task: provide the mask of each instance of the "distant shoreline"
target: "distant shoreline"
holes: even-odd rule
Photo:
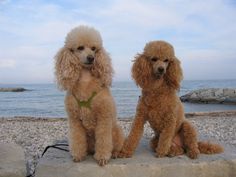
[[[22,87],[1,87],[0,90],[0,92],[18,92],[31,91],[31,90],[26,89]]]

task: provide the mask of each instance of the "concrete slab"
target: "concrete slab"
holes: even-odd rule
[[[192,160],[185,156],[180,156],[172,158],[156,158],[148,146],[148,142],[145,140],[143,140],[133,157],[128,159],[114,159],[110,160],[109,164],[103,167],[98,166],[95,160],[90,155],[85,161],[78,163],[74,163],[69,153],[67,152],[55,149],[49,149],[42,159],[40,161],[37,167],[36,173],[36,177],[106,177],[236,177],[236,152],[231,149],[228,146],[223,154],[213,155],[202,155],[196,160]]]
[[[19,146],[15,144],[6,144],[0,143],[0,177],[25,177],[26,175],[26,167],[25,162],[24,153],[23,149]]]

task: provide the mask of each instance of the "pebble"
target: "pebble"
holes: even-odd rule
[[[46,146],[51,145],[57,140],[62,140],[67,139],[68,129],[67,118],[46,118],[24,117],[15,117],[13,118],[0,118],[0,142],[10,143],[11,142],[18,144],[23,147],[25,151],[25,155],[28,166],[29,172],[33,173],[41,155]],[[219,141],[220,143],[230,145],[236,148],[236,115],[208,115],[200,114],[200,116],[195,115],[187,119],[190,120],[201,135],[206,135],[210,139]],[[119,122],[122,127],[127,137],[132,123],[131,119],[119,119]],[[148,123],[145,126],[144,134],[144,138],[150,139],[153,135],[153,132]]]

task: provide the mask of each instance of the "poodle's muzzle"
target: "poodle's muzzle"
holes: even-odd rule
[[[160,79],[166,72],[167,66],[168,68],[168,63],[160,61],[153,63],[153,72],[156,79]]]
[[[87,61],[88,62],[84,63],[90,65],[94,63],[94,56],[90,55],[88,55],[87,57]]]
[[[163,67],[158,67],[154,72],[155,77],[158,79],[160,79],[165,73],[165,68]]]
[[[83,65],[86,67],[88,67],[92,65],[94,63],[95,59],[96,49],[95,51],[92,47],[92,49],[89,47],[80,46],[79,48],[78,46],[78,49],[73,50],[73,53],[78,59],[82,64]]]

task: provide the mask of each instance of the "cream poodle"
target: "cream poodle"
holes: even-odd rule
[[[68,34],[65,41],[64,47],[60,49],[55,57],[55,73],[58,86],[62,90],[66,90],[65,103],[66,110],[69,118],[69,141],[70,151],[74,161],[77,162],[81,161],[85,158],[87,154],[94,154],[94,157],[100,166],[106,165],[111,157],[117,157],[118,153],[122,148],[124,137],[122,130],[117,123],[116,116],[116,110],[114,101],[109,88],[111,86],[113,71],[111,64],[111,60],[108,54],[105,50],[102,43],[102,39],[99,32],[92,27],[84,26],[80,26],[71,30]]]
[[[179,155],[186,152],[189,157],[193,159],[197,158],[199,153],[204,153],[208,154],[219,153],[223,151],[223,148],[219,145],[206,142],[197,142],[197,135],[196,131],[189,121],[185,119],[183,106],[176,92],[180,89],[180,83],[183,77],[180,62],[175,56],[174,49],[171,44],[164,41],[152,41],[146,45],[142,54],[137,55],[132,68],[132,75],[137,85],[141,87],[142,91],[142,95],[139,101],[135,118],[133,122],[131,131],[125,142],[119,157],[131,157],[142,135],[144,124],[148,121],[155,133],[155,135],[150,143],[151,147],[156,153],[156,157],[173,156]]]

